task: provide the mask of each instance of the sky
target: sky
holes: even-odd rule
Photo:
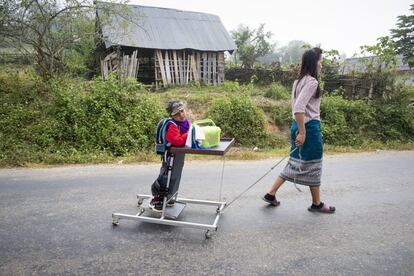
[[[298,0],[253,0],[206,0],[202,1],[196,0],[130,0],[129,4],[134,4],[208,13],[218,15],[228,31],[236,30],[240,23],[256,29],[261,23],[265,23],[265,30],[273,33],[272,40],[278,48],[285,45],[292,40],[302,40],[314,45],[320,45],[323,50],[335,49],[349,57],[358,51],[361,45],[374,45],[378,37],[390,35],[390,29],[395,28],[398,15],[409,15],[410,4],[414,4],[413,0],[316,0],[312,1]]]

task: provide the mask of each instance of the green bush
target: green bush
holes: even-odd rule
[[[376,139],[381,141],[386,142],[390,140],[396,140],[406,142],[414,141],[414,108],[408,107],[406,104],[402,105],[394,103],[375,105],[377,124],[378,124],[377,135]]]
[[[265,97],[270,98],[276,100],[286,100],[290,99],[290,92],[287,88],[282,85],[278,83],[272,83],[267,89],[265,93]]]
[[[72,146],[81,151],[87,151],[100,150],[108,152],[114,156],[118,156],[141,150],[148,150],[152,147],[156,122],[163,116],[163,111],[156,97],[144,92],[137,94],[137,91],[130,87],[136,85],[128,82],[122,85],[116,78],[112,78],[106,82],[100,79],[95,79],[89,87],[84,87],[84,92],[76,94],[76,91],[59,91],[56,103],[57,108],[56,112],[56,116],[62,127],[59,133],[65,142],[69,142]]]
[[[325,143],[339,145],[357,145],[362,143],[365,138],[372,137],[376,130],[375,111],[376,109],[360,100],[346,100],[339,96],[327,96],[322,99],[321,108],[322,131]]]
[[[221,85],[224,87],[226,91],[235,92],[239,90],[240,86],[238,82],[232,81],[226,81]]]
[[[276,106],[271,108],[269,111],[272,119],[278,127],[280,129],[288,129],[290,126],[293,118],[292,117],[292,110],[290,101],[288,102],[282,102],[280,103]]]
[[[90,82],[77,82],[73,80],[63,79],[53,81],[46,83],[32,75],[11,75],[1,74],[0,79],[0,104],[2,108],[0,114],[0,165],[21,165],[28,162],[48,162],[44,159],[60,159],[52,156],[71,156],[75,154],[90,155],[122,156],[152,149],[155,126],[158,121],[164,114],[157,97],[142,90],[135,90],[140,87],[135,83],[128,82],[122,83],[114,78],[107,81],[96,79]]]
[[[370,140],[383,142],[396,141],[408,142],[413,141],[414,129],[414,112],[413,108],[408,107],[408,103],[405,88],[400,86],[400,96],[395,98],[391,101],[383,103],[375,103],[371,104],[360,100],[346,100],[339,96],[329,96],[322,99],[321,107],[322,129],[324,136],[324,140],[328,143],[336,145],[349,145],[351,146],[360,145],[365,141]]]
[[[49,121],[45,112],[50,108],[48,88],[41,80],[33,76],[20,75],[14,72],[9,72],[0,75],[0,103],[1,107],[0,116],[0,162],[5,159],[9,158],[15,160],[22,158],[28,158],[33,154],[31,153],[44,147],[48,147],[53,144],[53,138],[51,134],[55,129],[55,125],[53,121]]]
[[[235,138],[238,144],[247,146],[258,145],[262,139],[266,137],[265,126],[265,121],[263,112],[252,103],[249,97],[245,96],[232,96],[228,98],[220,98],[214,101],[208,112],[209,117],[213,119],[217,125],[221,127],[224,136]]]

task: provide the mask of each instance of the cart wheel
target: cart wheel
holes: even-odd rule
[[[138,197],[138,201],[137,205],[140,206],[143,204],[143,198]]]
[[[119,218],[113,215],[112,216],[112,225],[114,226],[118,226],[119,224]]]
[[[136,215],[139,216],[145,212],[145,209],[141,207],[138,214]]]
[[[208,239],[209,239],[213,236],[213,232],[212,232],[209,230],[207,230],[205,234],[205,238]]]

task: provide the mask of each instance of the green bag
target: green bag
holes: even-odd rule
[[[205,140],[203,140],[200,146],[203,148],[210,148],[214,147],[219,146],[220,142],[221,129],[215,125],[215,123],[210,119],[204,119],[202,120],[198,120],[193,122],[194,125],[198,125],[203,131],[205,136]]]

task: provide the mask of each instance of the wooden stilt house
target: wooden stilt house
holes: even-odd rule
[[[193,81],[211,84],[218,84],[224,82],[224,65],[225,61],[224,52],[227,51],[231,53],[236,49],[236,45],[222,23],[218,16],[210,14],[163,8],[132,5],[118,5],[111,8],[118,11],[105,15],[99,12],[104,9],[98,9],[98,22],[105,47],[105,53],[101,60],[101,72],[105,79],[110,71],[118,71],[123,77],[134,77],[144,84],[152,84],[158,87],[164,87],[172,85],[183,85]],[[108,5],[101,1],[98,5]]]

